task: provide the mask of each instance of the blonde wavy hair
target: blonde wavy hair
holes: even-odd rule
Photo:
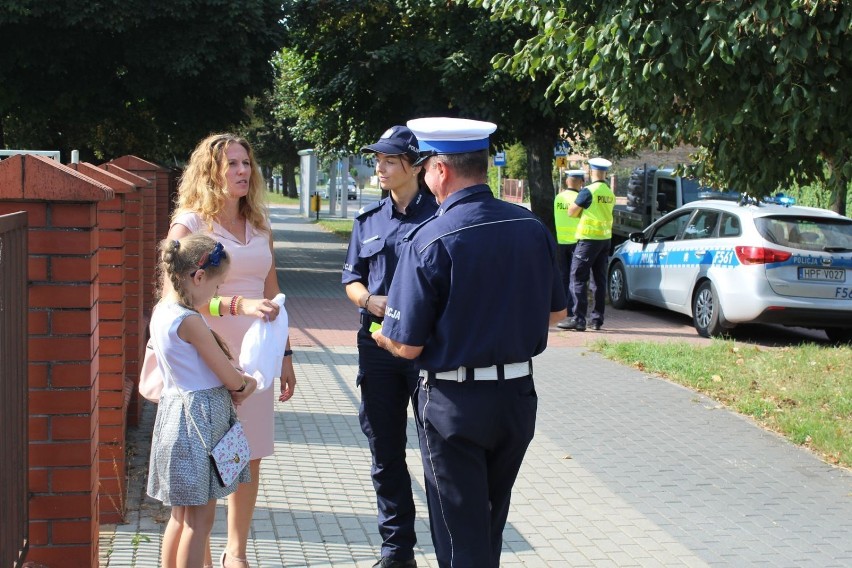
[[[194,150],[179,182],[175,209],[172,219],[186,212],[198,213],[208,223],[208,228],[212,230],[212,221],[217,218],[229,196],[226,177],[228,169],[227,149],[233,144],[240,144],[247,152],[252,167],[247,195],[240,198],[239,211],[254,228],[269,231],[266,192],[263,178],[249,142],[243,138],[230,133],[212,134],[201,141]]]

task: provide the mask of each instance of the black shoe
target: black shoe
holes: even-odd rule
[[[416,568],[417,564],[415,559],[405,560],[396,560],[389,557],[382,557],[378,562],[373,565],[373,568]]]
[[[593,323],[589,324],[589,328],[592,330],[597,331],[601,330],[602,326],[602,324],[598,322],[591,322]]]
[[[576,318],[571,318],[567,320],[563,320],[556,324],[560,329],[572,330],[581,332],[586,330],[586,325],[584,321],[577,320]]]

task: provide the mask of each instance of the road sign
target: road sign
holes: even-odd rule
[[[506,162],[505,152],[497,152],[494,157],[494,166],[505,166]]]

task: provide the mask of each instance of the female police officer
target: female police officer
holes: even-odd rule
[[[389,192],[389,196],[359,213],[355,220],[342,277],[348,297],[361,311],[361,328],[358,334],[359,368],[357,383],[361,389],[360,424],[370,446],[372,457],[372,478],[377,497],[379,531],[383,540],[380,560],[374,565],[382,568],[416,566],[413,549],[416,542],[414,505],[410,478],[405,460],[407,415],[408,404],[417,387],[418,372],[411,361],[394,357],[377,345],[371,336],[371,326],[378,327],[384,315],[387,293],[395,271],[403,238],[410,230],[433,215],[437,208],[434,198],[426,188],[421,188],[418,179],[421,167],[412,165],[419,157],[418,140],[406,126],[393,126],[377,142],[361,149],[376,154],[376,169],[382,189]]]

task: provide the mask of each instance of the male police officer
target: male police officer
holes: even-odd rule
[[[412,361],[393,357],[371,338],[371,326],[378,328],[385,309],[386,295],[393,279],[404,234],[435,214],[437,204],[428,189],[419,187],[418,176],[422,167],[413,165],[419,158],[418,140],[407,127],[399,125],[388,129],[376,143],[361,149],[374,154],[381,187],[390,194],[375,204],[366,207],[355,219],[342,279],[349,299],[360,309],[362,326],[358,333],[359,370],[356,383],[361,389],[360,421],[362,430],[367,437],[372,455],[372,475],[377,501],[379,531],[382,537],[381,558],[374,566],[382,568],[401,568],[417,566],[414,559],[415,533],[415,510],[410,478],[405,460],[408,404],[417,388],[418,372]]]
[[[585,180],[585,171],[581,169],[571,169],[566,172],[565,177],[566,189],[558,193],[554,200],[554,218],[555,222],[558,256],[567,303],[568,317],[557,324],[557,328],[568,324],[573,313],[573,301],[570,282],[572,259],[577,240],[576,235],[576,229],[580,218],[571,216],[567,213],[570,207],[575,201],[578,193],[582,188]]]
[[[406,236],[409,245],[403,249],[389,295],[382,329],[373,335],[379,345],[404,358],[417,359],[421,377],[416,410],[424,468],[431,531],[439,566],[458,568],[498,568],[511,491],[534,431],[537,401],[532,375],[531,358],[545,350],[549,326],[566,316],[566,304],[558,270],[554,238],[540,220],[523,208],[495,199],[486,181],[489,138],[496,127],[493,123],[451,118],[423,118],[407,122],[420,141],[426,183],[440,204],[436,215]]]
[[[571,284],[574,306],[574,316],[568,321],[558,327],[578,331],[585,331],[588,306],[588,285],[590,273],[593,279],[594,291],[594,307],[589,319],[589,325],[594,330],[600,330],[604,321],[606,286],[606,271],[611,240],[615,197],[613,192],[605,181],[607,171],[612,164],[604,158],[593,158],[589,160],[591,184],[580,191],[575,201],[568,210],[569,215],[580,218],[576,235],[578,240],[575,249],[571,272]]]

